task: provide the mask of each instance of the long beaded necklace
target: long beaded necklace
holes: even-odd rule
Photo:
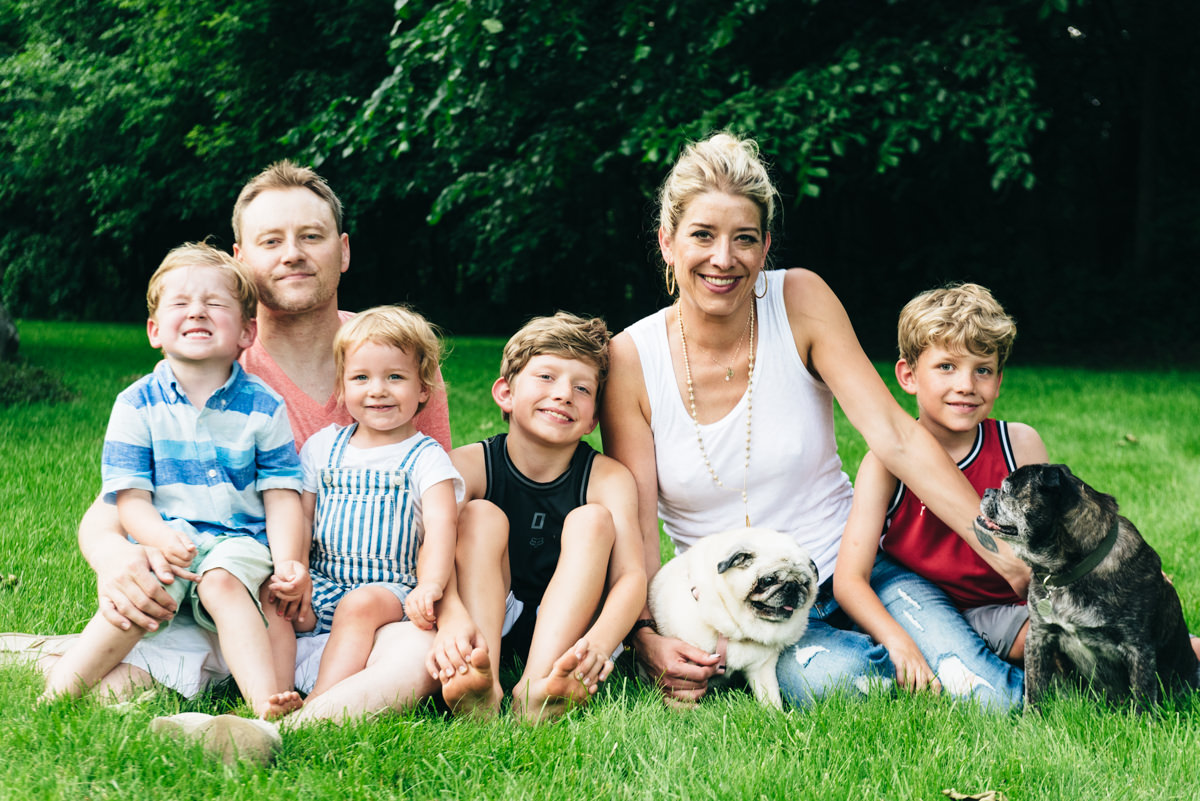
[[[747,326],[749,333],[749,341],[746,428],[746,444],[742,487],[741,493],[745,514],[745,527],[751,526],[748,505],[747,480],[751,448],[752,400],[755,356],[754,335],[755,306],[752,299]],[[714,483],[722,489],[727,489],[714,469],[705,447],[696,409],[693,381],[691,373],[686,334],[682,311],[682,303],[679,302],[677,312],[690,410],[702,459]]]

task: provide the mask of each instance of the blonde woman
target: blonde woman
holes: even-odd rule
[[[628,465],[636,480],[647,574],[652,577],[660,566],[658,518],[679,552],[707,534],[750,524],[787,532],[811,552],[823,583],[806,636],[782,655],[778,670],[784,700],[799,706],[838,687],[864,689],[873,678],[892,680],[895,674],[884,648],[850,627],[832,595],[831,578],[853,493],[835,448],[832,405],[835,398],[875,454],[1023,595],[1028,581],[1028,569],[1002,546],[980,544],[971,531],[979,498],[944,450],[896,403],[861,348],[841,303],[819,276],[802,269],[766,271],[777,194],[754,142],[722,133],[687,147],[661,188],[658,238],[667,286],[678,301],[635,324],[613,340],[610,389],[600,416],[606,452]],[[724,658],[658,635],[646,610],[628,639],[641,663],[672,701],[693,702],[702,697]],[[938,653],[930,664],[965,667],[942,678],[971,685],[982,702],[1008,706],[1010,691],[989,685],[982,667]],[[880,573],[872,582],[884,603],[918,603],[926,592],[941,592],[912,573]],[[935,629],[949,623],[926,616],[920,624]]]

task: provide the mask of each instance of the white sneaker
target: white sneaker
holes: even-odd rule
[[[185,742],[201,742],[208,753],[220,757],[226,765],[232,765],[240,759],[263,765],[269,764],[282,745],[282,739],[278,729],[274,724],[257,718],[247,718],[227,714],[215,716],[196,712],[188,712],[154,719],[150,726],[150,731],[174,737]]]

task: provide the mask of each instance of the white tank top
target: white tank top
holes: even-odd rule
[[[788,533],[810,551],[822,581],[831,577],[852,498],[852,488],[837,453],[833,427],[832,392],[810,374],[799,355],[787,319],[783,295],[784,271],[761,274],[756,291],[761,294],[764,280],[767,285],[766,297],[756,301],[758,315],[750,463],[746,482],[751,524]],[[701,426],[705,448],[725,490],[715,484],[702,459],[691,415],[677,388],[669,350],[665,308],[627,328],[640,356],[650,406],[657,467],[659,517],[679,553],[706,535],[744,526],[745,517],[741,494],[746,442],[746,396],[721,420]]]

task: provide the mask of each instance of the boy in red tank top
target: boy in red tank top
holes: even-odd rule
[[[899,683],[909,689],[941,686],[912,637],[888,612],[868,581],[879,551],[941,588],[988,646],[1002,658],[1021,664],[1029,618],[1022,598],[978,554],[979,543],[962,538],[929,511],[913,493],[889,473],[874,453],[867,453],[857,474],[853,506],[845,531],[834,576],[834,592],[839,603],[863,629],[889,650]],[[1038,433],[1031,426],[989,419],[1001,385],[1002,371],[1016,334],[1015,324],[987,289],[975,284],[961,284],[922,293],[910,301],[900,313],[898,337],[900,357],[894,370],[902,390],[917,397],[918,421],[938,440],[979,492],[995,486],[1020,465],[1047,461],[1046,449]]]

